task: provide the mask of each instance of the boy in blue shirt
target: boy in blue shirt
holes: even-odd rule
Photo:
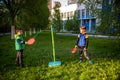
[[[79,33],[78,37],[75,47],[78,48],[79,52],[79,55],[80,59],[79,63],[83,62],[82,61],[83,52],[84,52],[84,56],[85,56],[88,61],[89,59],[89,63],[92,64],[93,64],[93,62],[90,58],[87,52],[88,44],[88,34],[86,32],[86,27],[85,26],[81,26],[80,29],[80,35]]]

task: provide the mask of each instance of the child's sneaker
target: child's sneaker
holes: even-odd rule
[[[93,61],[91,60],[88,61],[90,62],[88,63],[93,64]]]
[[[77,63],[79,64],[83,61],[81,60]]]

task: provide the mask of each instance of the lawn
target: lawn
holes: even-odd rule
[[[15,63],[16,53],[15,49],[14,48],[14,40],[12,40],[11,41],[10,36],[4,36],[0,37],[0,80],[120,80],[120,51],[119,53],[120,45],[120,40],[110,39],[106,39],[90,38],[89,41],[89,46],[88,50],[91,57],[94,62],[94,64],[90,65],[86,59],[84,57],[84,61],[80,64],[78,64],[79,59],[78,52],[76,54],[72,54],[71,51],[72,47],[73,48],[76,41],[76,37],[74,36],[65,36],[55,35],[55,42],[56,60],[62,61],[62,65],[57,67],[48,67],[48,63],[51,61],[53,61],[52,50],[51,38],[51,34],[47,32],[41,32],[36,39],[36,43],[32,45],[26,45],[26,48],[24,52],[24,59],[25,67],[23,68],[16,67]],[[30,38],[30,36],[29,36],[24,39],[27,40]]]

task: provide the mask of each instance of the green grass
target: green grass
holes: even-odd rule
[[[74,46],[76,39],[76,37],[65,36],[55,35],[55,44],[56,56],[56,60],[58,60],[62,62],[62,65],[57,67],[48,67],[48,63],[51,61],[53,61],[52,50],[51,38],[51,34],[47,32],[48,33],[40,33],[38,37],[36,39],[36,43],[32,45],[26,45],[26,48],[24,52],[24,59],[25,67],[23,68],[16,67],[15,63],[16,53],[14,46],[14,40],[10,40],[10,36],[6,36],[0,37],[0,80],[120,80],[120,55],[119,48],[120,50],[119,40],[107,39],[90,38],[89,41],[89,46],[88,50],[91,57],[94,62],[93,66],[92,64],[91,66],[85,58],[83,62],[84,63],[78,64],[79,58],[78,53],[74,54],[71,53],[71,50]],[[30,37],[27,37],[26,40]]]

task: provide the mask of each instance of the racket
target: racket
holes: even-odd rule
[[[78,48],[73,48],[71,52],[72,52],[72,54],[76,53],[77,49]]]
[[[40,32],[39,32],[32,37],[34,38],[30,38],[27,42],[28,45],[31,45],[35,43],[35,39],[38,35]]]
[[[35,43],[35,38],[30,38],[27,42],[28,45],[31,45]]]

